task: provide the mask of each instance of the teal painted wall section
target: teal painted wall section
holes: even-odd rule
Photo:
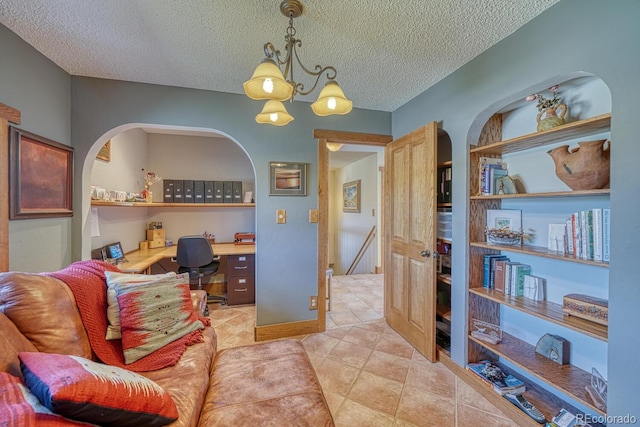
[[[638,118],[638,103],[640,99],[640,28],[637,23],[640,16],[640,2],[636,0],[563,0],[511,35],[393,113],[393,136],[399,137],[430,121],[439,121],[451,137],[453,149],[453,203],[455,207],[453,219],[453,266],[464,266],[454,270],[453,279],[452,313],[453,359],[463,364],[466,345],[466,257],[465,209],[468,193],[468,145],[476,143],[480,130],[488,118],[502,107],[527,95],[546,88],[581,70],[602,78],[612,93],[612,123],[611,138],[614,143],[611,159],[612,260],[609,271],[609,302],[610,310],[608,350],[609,414],[622,415],[633,414],[640,421],[640,399],[636,392],[640,379],[637,357],[640,352],[640,341],[638,337],[640,290],[637,265],[640,226],[638,220],[640,201],[638,186],[640,182],[640,122]]]
[[[0,102],[20,110],[22,122],[20,128],[67,145],[71,145],[71,81],[70,76],[4,26],[0,25]],[[46,219],[14,220],[9,223],[9,266],[11,270],[33,272],[54,270],[72,262],[72,218],[48,218]],[[5,205],[1,209],[9,209]]]

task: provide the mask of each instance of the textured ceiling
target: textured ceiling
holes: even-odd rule
[[[0,0],[0,23],[6,26],[71,75],[85,76],[238,93],[243,93],[242,84],[264,56],[263,45],[269,40],[282,52],[288,19],[280,13],[278,0]],[[307,69],[317,64],[335,66],[338,72],[336,80],[357,108],[393,111],[517,29],[560,0],[304,0],[305,12],[293,22],[302,43],[298,53]],[[298,70],[298,80],[309,83]]]

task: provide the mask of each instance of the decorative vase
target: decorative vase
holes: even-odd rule
[[[559,105],[552,107],[546,109],[538,113],[536,120],[538,124],[537,127],[537,131],[542,131],[547,130],[560,125],[564,124],[564,117],[567,111],[567,106],[564,104],[559,104]],[[544,119],[541,117],[545,115]],[[561,110],[558,113],[557,110]]]
[[[571,150],[568,149],[569,145],[565,145],[557,147],[547,152],[553,159],[555,163],[555,171],[557,176],[567,185],[573,190],[584,190],[601,189],[608,186],[610,178],[610,147],[611,141],[605,139],[592,141],[579,142],[577,147]],[[606,148],[603,146],[607,143]]]

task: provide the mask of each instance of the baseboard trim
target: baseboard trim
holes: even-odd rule
[[[317,320],[309,320],[305,321],[301,321],[284,323],[261,326],[255,326],[255,341],[263,341],[301,335],[305,335],[318,332]]]

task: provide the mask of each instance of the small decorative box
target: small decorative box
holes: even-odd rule
[[[568,294],[563,297],[563,311],[564,313],[592,321],[599,324],[608,325],[608,300],[581,294]]]

